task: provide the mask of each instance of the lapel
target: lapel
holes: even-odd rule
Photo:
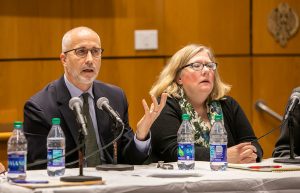
[[[71,98],[71,96],[66,86],[64,81],[64,77],[63,76],[56,82],[55,87],[56,87],[57,99],[58,108],[61,113],[64,120],[67,126],[67,127],[72,135],[73,139],[76,143],[78,146],[78,133],[79,127],[77,123],[76,116],[73,112],[69,107],[69,101]]]

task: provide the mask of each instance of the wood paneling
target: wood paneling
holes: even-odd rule
[[[99,79],[105,82],[110,83],[116,85],[120,87],[125,91],[129,105],[129,118],[131,127],[135,130],[137,123],[144,114],[144,110],[142,104],[142,99],[146,99],[148,105],[150,105],[151,99],[149,93],[149,91],[157,76],[158,76],[164,65],[164,60],[162,59],[118,59],[116,60],[103,60],[100,72]]]
[[[0,13],[1,35],[0,40],[3,46],[0,49],[0,58],[24,58],[57,57],[61,49],[61,38],[64,33],[73,27],[85,25],[92,28],[100,34],[105,50],[105,56],[127,56],[170,55],[180,48],[188,43],[194,42],[212,46],[218,54],[244,54],[249,52],[249,0],[240,1],[238,0],[220,1],[216,0],[209,1],[203,0],[190,0],[186,1],[172,0],[163,1],[157,0],[113,0],[109,1],[101,0],[89,0],[65,1],[55,0],[50,2],[34,0],[23,1],[19,0],[14,0],[10,1],[1,1]],[[134,50],[134,30],[139,29],[158,29],[159,50],[139,51]]]
[[[218,58],[217,59],[219,72],[221,77],[224,82],[229,84],[233,86],[229,94],[231,96],[236,100],[237,100],[240,105],[246,114],[250,122],[252,121],[252,108],[253,104],[251,99],[252,91],[251,87],[252,83],[251,81],[252,79],[252,75],[250,59],[249,57],[222,57]]]
[[[24,1],[20,0],[12,0],[8,1],[0,0],[0,26],[1,24],[0,33],[0,40],[1,44],[0,49],[0,58],[29,58],[52,57],[57,57],[61,50],[61,38],[64,32],[71,28],[70,23],[70,0],[52,0],[51,3],[47,1],[33,0]]]
[[[170,54],[189,43],[200,43],[212,47],[217,54],[249,54],[250,30],[250,4],[249,0],[228,0],[224,1],[214,0],[165,0],[165,42],[165,53]]]
[[[163,53],[163,40],[164,36],[163,29],[163,1],[159,0],[112,0],[108,1],[104,0],[91,0],[87,2],[86,0],[79,0],[75,1],[72,1],[73,6],[72,19],[72,26],[79,26],[84,25],[92,28],[99,33],[102,39],[102,44],[105,49],[104,56],[126,56],[149,55],[159,55]],[[138,30],[140,29],[157,29],[158,31],[159,49],[150,51],[134,51],[134,30]]]
[[[300,46],[299,48],[300,39],[299,32],[294,35],[288,42],[285,47],[281,47],[276,41],[268,29],[268,18],[272,10],[277,7],[280,3],[284,2],[288,3],[291,8],[300,16],[300,4],[298,0],[284,0],[286,1],[278,0],[253,0],[253,53],[258,54],[272,54],[295,53],[300,53]]]
[[[25,100],[41,89],[49,82],[56,79],[60,75],[61,75],[63,70],[62,66],[59,60],[55,61],[27,61],[5,62],[0,62],[0,68],[5,70],[0,70],[0,100],[1,98],[0,110],[15,109],[17,113],[16,119],[23,120],[23,108]]]
[[[260,99],[263,99],[267,105],[275,111],[282,115],[284,114],[285,107],[293,89],[294,88],[299,86],[300,84],[299,74],[300,70],[300,57],[255,57],[253,60],[253,102],[254,102]],[[266,133],[273,128],[280,126],[280,121],[275,120],[266,114],[257,111],[253,109],[253,124],[256,129],[258,137]],[[278,137],[279,137],[280,129],[260,140],[260,142],[264,149],[265,157],[270,157]]]

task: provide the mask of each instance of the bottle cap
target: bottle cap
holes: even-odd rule
[[[182,114],[182,120],[190,120],[190,115],[188,114]]]
[[[22,124],[24,124],[20,121],[15,121],[14,124],[14,128],[17,129],[22,129]]]
[[[222,120],[222,115],[218,114],[216,114],[215,117],[215,121],[219,121]]]
[[[60,118],[52,118],[52,124],[56,124],[56,125],[60,124]]]

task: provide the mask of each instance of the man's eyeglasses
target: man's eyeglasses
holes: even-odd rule
[[[104,50],[103,48],[94,48],[88,49],[84,47],[79,47],[81,48],[77,48],[69,50],[64,52],[64,54],[67,54],[69,52],[74,51],[76,56],[83,58],[87,56],[88,52],[90,51],[93,57],[98,58],[100,57]]]
[[[183,66],[179,69],[181,70],[187,67],[191,67],[193,70],[197,71],[201,71],[204,67],[205,66],[211,70],[214,70],[212,71],[216,70],[217,66],[217,63],[211,62],[204,64],[196,62],[195,63],[191,63]]]

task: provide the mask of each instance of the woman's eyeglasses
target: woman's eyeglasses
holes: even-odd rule
[[[183,66],[179,69],[181,70],[187,67],[191,67],[193,70],[197,71],[201,71],[204,67],[204,66],[211,70],[214,70],[212,71],[216,70],[217,66],[217,63],[213,62],[211,62],[204,64],[196,62],[195,63],[191,63]]]

